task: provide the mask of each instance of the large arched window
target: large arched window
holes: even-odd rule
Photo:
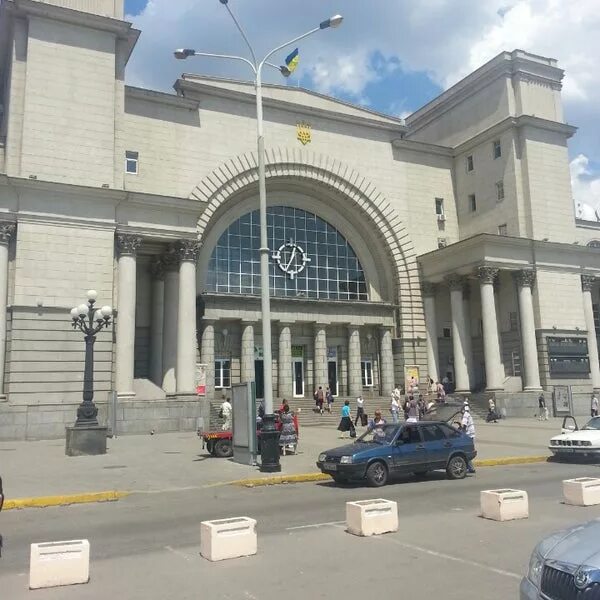
[[[368,300],[368,295],[364,272],[350,244],[336,229],[314,214],[293,207],[275,206],[267,209],[268,242],[271,253],[269,266],[271,295],[281,297],[300,297],[339,300]],[[259,211],[256,210],[243,216],[228,227],[219,239],[209,262],[206,287],[207,291],[234,294],[260,294],[260,261],[259,254],[260,240]]]

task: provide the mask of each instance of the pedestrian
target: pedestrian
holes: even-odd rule
[[[421,420],[425,417],[426,411],[426,405],[425,400],[422,393],[419,396],[418,404],[417,402],[418,408],[419,420]]]
[[[368,431],[373,433],[373,439],[385,439],[385,428],[386,422],[382,415],[381,411],[376,410],[374,414],[374,418],[368,422]]]
[[[317,410],[322,416],[323,412],[324,396],[324,392],[322,386],[319,386],[317,390],[315,390],[314,397],[316,405]]]
[[[461,411],[464,415],[465,410],[470,410],[470,406],[468,400],[465,398],[463,402],[463,405]]]
[[[350,417],[350,411],[349,400],[345,400],[344,405],[341,411],[341,419],[337,429],[341,432],[340,439],[345,437],[345,432],[349,432],[350,437],[353,437],[357,434],[355,432],[354,426]],[[352,434],[354,431],[354,436]]]
[[[412,396],[408,396],[405,400],[403,407],[404,418],[405,422],[408,419],[410,406],[410,401],[412,398]]]
[[[400,405],[398,400],[395,394],[393,393],[392,393],[390,410],[392,417],[392,422],[394,423],[398,423],[399,421],[399,417]]]
[[[463,411],[463,416],[461,422],[461,427],[465,434],[472,439],[474,444],[475,438],[475,428],[473,419],[468,404]],[[476,471],[470,459],[467,463],[468,472],[474,474]]]
[[[360,396],[356,398],[357,408],[356,415],[354,423],[355,427],[360,419],[361,423],[362,422],[364,413],[364,399]]]
[[[224,420],[222,427],[222,431],[227,431],[231,430],[232,426],[231,422],[232,412],[232,405],[227,397],[223,396],[224,400],[220,406],[219,417]]]
[[[334,402],[334,398],[330,388],[331,387],[327,386],[326,390],[326,394],[327,409],[330,414],[332,411],[332,406]]]
[[[547,421],[548,419],[548,410],[546,404],[545,398],[543,392],[540,395],[538,399],[539,413],[538,420],[542,421],[543,420]]]
[[[493,398],[490,398],[488,402],[488,414],[486,418],[486,422],[492,422],[497,423],[497,416],[495,404]]]
[[[288,400],[284,398],[282,401],[281,405],[279,407],[278,412],[280,415],[284,412],[286,405],[289,408]]]
[[[599,415],[599,402],[597,394],[595,392],[592,394],[591,405],[591,416],[594,417],[598,417]]]
[[[414,396],[411,397],[409,404],[407,423],[412,423],[419,421],[419,412],[418,403]]]
[[[444,387],[442,383],[438,381],[436,384],[437,400],[439,402],[444,402],[445,400],[446,393]]]
[[[396,398],[399,404],[400,404],[401,398],[401,392],[398,384],[396,384],[392,392],[392,396]]]
[[[292,446],[294,452],[296,451],[298,436],[295,425],[293,415],[288,404],[286,404],[280,416],[281,422],[281,427],[279,441],[279,445],[285,455],[287,447]]]

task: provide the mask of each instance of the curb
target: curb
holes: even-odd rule
[[[243,479],[229,482],[229,485],[248,487],[257,487],[274,485],[292,483],[300,483],[315,482],[331,480],[331,476],[318,472],[311,473],[283,475],[260,478],[255,478]],[[524,456],[520,457],[508,457],[492,459],[483,459],[474,461],[474,466],[479,467],[488,467],[514,465],[529,464],[547,462],[549,456]]]
[[[18,510],[28,508],[43,508],[55,506],[64,506],[80,504],[107,502],[112,502],[128,496],[131,492],[107,491],[106,492],[86,493],[67,495],[61,495],[42,497],[37,497],[14,499],[7,499],[4,504],[3,510]]]

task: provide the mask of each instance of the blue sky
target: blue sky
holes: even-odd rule
[[[261,0],[230,0],[229,4],[245,27],[260,54],[333,14],[342,13],[346,20],[341,28],[320,33],[300,43],[300,67],[288,84],[302,86],[396,116],[406,116],[503,50],[521,49],[558,59],[559,65],[566,70],[563,93],[566,120],[581,129],[569,142],[574,195],[580,200],[600,209],[600,72],[595,64],[600,52],[600,13],[597,0],[578,0],[577,4],[553,0],[350,0]],[[184,68],[210,75],[247,78],[247,74],[235,63],[199,60],[185,66],[171,58],[175,47],[195,47],[214,52],[238,54],[246,51],[224,7],[216,0],[126,0],[126,15],[143,33],[127,68],[128,83],[167,91]],[[282,83],[274,73],[274,82]]]

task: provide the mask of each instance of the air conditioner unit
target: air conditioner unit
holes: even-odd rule
[[[445,214],[438,214],[437,216],[437,220],[440,222],[444,222],[446,220],[445,218]]]

